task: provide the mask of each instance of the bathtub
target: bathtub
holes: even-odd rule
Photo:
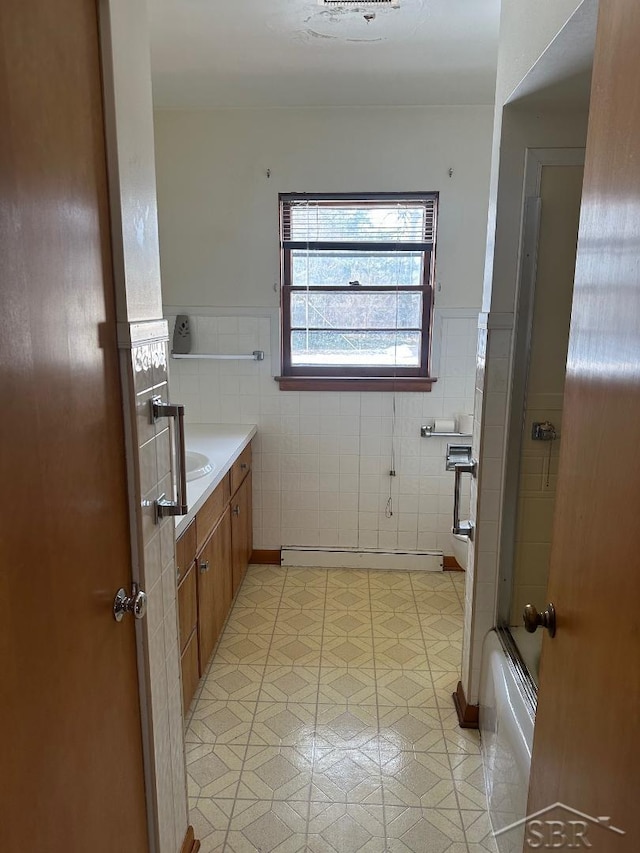
[[[451,541],[452,553],[461,568],[466,570],[468,567],[468,556],[469,538],[458,534],[452,534]]]
[[[524,826],[500,833],[506,827],[524,818],[526,813],[535,711],[535,697],[528,687],[517,666],[507,652],[501,634],[494,630],[487,634],[483,646],[480,693],[480,718],[481,744],[489,814],[492,826],[500,853],[521,853],[524,841]]]

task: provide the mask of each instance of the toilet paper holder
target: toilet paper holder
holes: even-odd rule
[[[447,444],[447,445],[445,465],[445,471],[455,471],[457,466],[461,465],[463,466],[473,464],[472,453],[472,446],[469,444]]]
[[[468,427],[473,424],[473,415],[462,415],[451,419],[444,419],[436,418],[420,427],[420,435],[424,438],[429,438],[432,436],[444,438],[471,438],[471,432]],[[450,424],[454,429],[442,429],[445,424]]]

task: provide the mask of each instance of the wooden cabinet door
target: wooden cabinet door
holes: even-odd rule
[[[231,503],[232,519],[232,555],[233,577],[233,595],[235,596],[245,574],[252,553],[252,477],[250,472],[234,496]]]
[[[180,651],[183,652],[197,624],[197,596],[196,583],[197,568],[193,562],[191,566],[182,580],[178,588],[178,609],[180,640]]]
[[[200,677],[198,642],[197,632],[194,631],[185,648],[181,656],[182,687],[183,699],[183,711],[186,716],[189,709],[198,685]]]
[[[196,522],[195,518],[177,540],[176,545],[176,558],[177,578],[179,585],[194,562],[196,554]]]
[[[232,603],[232,568],[231,545],[231,517],[229,507],[224,514],[220,524],[216,530],[215,561],[213,568],[213,573],[216,627],[218,637],[223,628]]]
[[[198,605],[198,631],[200,671],[203,672],[210,658],[225,620],[232,600],[231,579],[231,531],[230,512],[228,507],[218,524],[202,549],[197,561]]]

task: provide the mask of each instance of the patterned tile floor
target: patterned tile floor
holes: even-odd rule
[[[461,651],[463,574],[307,569],[251,566],[190,712],[186,734],[191,818],[204,853],[464,853],[495,851],[488,823],[477,732],[459,729],[450,697],[459,677]]]

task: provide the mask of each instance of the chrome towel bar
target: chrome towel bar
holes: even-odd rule
[[[264,361],[264,351],[260,350],[256,350],[251,354],[221,354],[199,353],[191,353],[185,354],[171,352],[171,358],[176,359],[199,359],[222,360],[247,360]]]

